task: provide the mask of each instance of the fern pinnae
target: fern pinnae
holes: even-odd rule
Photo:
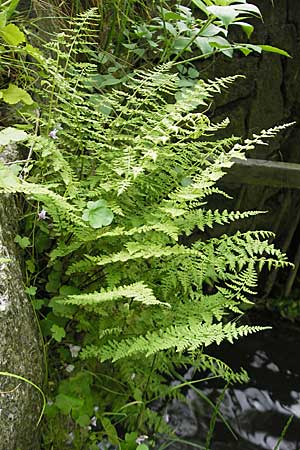
[[[84,349],[81,354],[82,358],[93,357],[99,358],[103,362],[111,358],[113,362],[123,358],[130,357],[138,353],[145,353],[146,358],[158,352],[173,349],[177,352],[187,351],[192,352],[203,347],[209,346],[214,342],[219,345],[223,340],[227,340],[232,343],[235,338],[263,330],[268,329],[268,327],[251,327],[246,325],[238,327],[233,323],[229,323],[223,326],[221,323],[208,325],[196,323],[183,326],[174,326],[164,331],[150,332],[144,336],[118,341],[112,341],[99,348],[95,346],[89,346]]]
[[[61,301],[66,304],[71,304],[81,306],[94,306],[96,310],[98,304],[100,304],[124,298],[132,299],[134,301],[139,302],[147,306],[158,305],[169,307],[170,305],[166,303],[160,301],[154,296],[153,291],[142,282],[138,282],[131,285],[116,287],[113,289],[104,290],[100,292],[96,292],[84,294],[71,295]]]
[[[169,64],[149,71],[137,71],[129,75],[122,87],[100,92],[95,83],[97,73],[96,66],[81,60],[82,43],[88,46],[93,40],[94,20],[98,20],[95,9],[78,19],[73,31],[60,36],[49,47],[51,56],[40,61],[42,89],[36,88],[36,95],[43,100],[40,135],[35,141],[37,158],[42,156],[24,182],[15,170],[0,163],[0,192],[22,193],[45,207],[49,222],[38,221],[35,225],[55,247],[49,254],[42,254],[36,248],[36,255],[46,267],[49,280],[55,275],[55,266],[61,266],[60,275],[66,292],[81,292],[63,296],[64,288],[51,304],[77,305],[74,330],[79,329],[87,345],[82,351],[82,358],[98,358],[103,364],[95,364],[104,374],[114,370],[123,383],[122,388],[129,399],[126,408],[136,396],[143,405],[156,394],[171,395],[167,377],[178,367],[199,360],[199,369],[206,369],[227,379],[242,379],[244,375],[236,376],[223,364],[203,354],[203,349],[213,343],[220,344],[224,339],[232,342],[239,337],[265,328],[241,326],[228,321],[228,317],[240,315],[240,304],[251,301],[257,287],[256,271],[265,266],[284,267],[288,264],[286,257],[270,243],[271,233],[258,231],[208,238],[193,239],[195,228],[202,231],[256,215],[261,211],[240,212],[210,210],[208,197],[215,194],[231,198],[215,185],[238,158],[245,158],[245,152],[272,136],[283,128],[264,131],[243,143],[235,138],[220,139],[214,134],[228,125],[228,120],[214,125],[204,112],[214,95],[235,81],[236,77],[198,82],[188,89],[179,89],[177,74],[171,73]],[[112,223],[94,229],[82,216],[88,202],[104,201],[114,217]],[[119,401],[112,397],[103,397],[103,411],[120,411]],[[55,141],[48,134],[57,121],[63,126]],[[147,394],[140,393],[146,379]],[[90,315],[98,321],[91,324]],[[149,414],[149,422],[157,420]],[[111,360],[117,365],[112,370]]]

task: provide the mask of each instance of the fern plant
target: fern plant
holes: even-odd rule
[[[82,15],[71,32],[61,34],[47,46],[47,57],[39,51],[35,59],[43,79],[33,93],[39,102],[38,123],[27,141],[30,159],[19,165],[0,165],[0,192],[25,194],[29,205],[26,229],[34,246],[26,263],[31,284],[37,289],[37,305],[43,312],[42,326],[45,334],[58,342],[66,335],[66,344],[82,348],[70,385],[82,375],[87,389],[62,387],[54,400],[55,412],[71,413],[78,425],[86,425],[94,414],[93,408],[98,405],[97,416],[103,429],[97,436],[108,436],[112,443],[119,442],[115,426],[122,420],[124,429],[142,432],[163,430],[168,427],[151,407],[152,399],[180,396],[179,390],[173,390],[169,382],[176,368],[193,364],[199,371],[207,370],[230,381],[246,380],[245,372],[235,373],[205,352],[210,344],[233,340],[262,328],[236,324],[235,317],[241,314],[240,306],[252,300],[257,282],[257,272],[264,267],[285,267],[288,263],[285,256],[268,241],[272,233],[257,231],[196,240],[193,233],[255,215],[258,211],[236,212],[209,209],[209,197],[216,195],[227,196],[216,184],[237,158],[244,158],[245,152],[286,127],[282,126],[261,133],[242,143],[236,138],[218,139],[218,130],[226,127],[228,121],[213,125],[205,112],[214,95],[231,85],[238,77],[231,77],[204,82],[200,80],[190,88],[180,89],[177,76],[169,63],[150,71],[137,71],[119,88],[105,93],[91,86],[90,80],[97,74],[97,66],[82,61],[80,56],[92,42],[97,14],[92,10]],[[29,113],[25,112],[28,122],[34,121]],[[80,396],[80,403],[70,399]]]

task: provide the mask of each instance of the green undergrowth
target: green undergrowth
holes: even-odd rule
[[[166,402],[173,398],[183,399],[183,393],[170,382],[192,365],[200,378],[207,372],[228,382],[244,382],[248,375],[242,370],[236,374],[221,361],[208,355],[209,344],[234,340],[262,329],[241,324],[239,320],[245,305],[251,305],[257,284],[257,274],[264,268],[279,268],[288,266],[287,258],[269,242],[273,235],[266,231],[251,231],[226,234],[226,224],[262,213],[258,211],[242,212],[210,209],[209,200],[215,196],[229,197],[218,186],[218,182],[233,163],[233,158],[241,158],[257,144],[262,144],[287,127],[279,126],[242,141],[236,137],[218,138],[218,133],[230,122],[212,123],[206,111],[214,98],[238,80],[238,76],[206,81],[193,77],[193,82],[184,84],[176,65],[186,49],[176,52],[176,61],[162,63],[153,68],[126,71],[126,76],[108,90],[99,80],[98,27],[102,19],[96,7],[73,19],[69,28],[38,49],[32,46],[20,28],[10,28],[12,34],[7,38],[8,21],[4,23],[2,57],[5,64],[15,59],[16,73],[26,67],[18,85],[3,79],[2,99],[14,108],[21,120],[0,131],[0,144],[21,143],[24,156],[16,164],[0,162],[0,191],[18,195],[24,200],[23,231],[14,239],[24,252],[24,267],[26,290],[39,317],[48,363],[45,388],[48,400],[43,436],[43,449],[81,448],[95,450],[99,441],[105,441],[122,450],[143,450],[152,446],[157,434],[172,435],[172,431],[163,418],[163,405],[159,411],[153,407],[155,400]],[[204,13],[210,11],[206,29],[215,22],[228,28],[223,10],[208,10],[206,1]],[[247,2],[225,2],[231,13],[231,20],[239,17],[238,6],[245,5],[241,11],[251,12]],[[212,238],[207,238],[206,231],[216,226],[224,226],[224,233]],[[168,14],[168,20],[181,21],[181,17]]]

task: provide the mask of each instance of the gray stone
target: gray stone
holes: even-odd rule
[[[43,382],[43,363],[41,338],[39,334],[37,321],[31,304],[25,294],[22,274],[19,261],[19,256],[14,242],[19,216],[14,197],[2,194],[0,198],[0,334],[1,338],[0,353],[0,371],[23,377],[41,387]],[[39,450],[39,430],[37,425],[42,406],[41,394],[32,386],[25,381],[1,374],[0,379],[0,450]]]
[[[193,410],[189,404],[175,399],[167,405],[165,412],[164,419],[169,426],[174,430],[175,434],[181,437],[192,437],[196,435],[198,431],[198,424],[197,419]]]

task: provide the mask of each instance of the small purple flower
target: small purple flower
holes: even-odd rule
[[[97,420],[96,416],[94,416],[92,417],[90,422],[93,427],[96,427],[97,425]]]
[[[81,347],[77,345],[68,344],[70,345],[68,345],[69,347],[72,358],[76,358],[78,356],[79,352],[81,349]]]
[[[136,439],[136,443],[140,445],[141,444],[145,441],[148,440],[149,437],[146,435],[142,435],[140,436]]]
[[[58,139],[57,132],[60,130],[57,128],[55,128],[49,132],[49,137],[51,137],[53,139]]]
[[[47,219],[46,213],[47,214],[46,210],[42,209],[38,214],[38,218],[39,220],[43,220]]]

